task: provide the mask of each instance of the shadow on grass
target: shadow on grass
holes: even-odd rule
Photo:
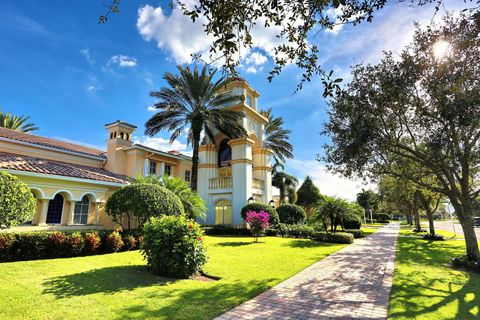
[[[112,293],[127,290],[133,290],[137,288],[155,285],[165,285],[177,280],[157,276],[147,270],[145,265],[132,265],[130,266],[122,266],[110,267],[99,269],[95,269],[85,272],[57,277],[49,279],[43,283],[44,289],[43,293],[48,294],[53,294],[57,298],[63,298],[99,293]]]
[[[244,241],[245,242],[221,242],[216,244],[216,246],[231,247],[236,247],[241,246],[250,245],[254,244],[253,241],[248,242]]]
[[[292,239],[292,240],[284,244],[284,246],[286,246],[294,248],[308,248],[323,247],[327,247],[338,246],[338,244],[329,243],[318,241],[307,239]]]
[[[118,311],[116,319],[211,319],[215,317],[269,289],[271,279],[266,279],[262,280],[255,280],[233,283],[220,281],[216,282],[211,286],[200,288],[179,289],[170,291],[167,298],[174,298],[166,304],[155,303],[155,299],[162,299],[161,293],[148,297],[139,304],[126,306]]]
[[[439,309],[445,310],[450,309],[448,316],[454,319],[478,319],[480,315],[480,294],[478,289],[480,285],[480,275],[472,272],[457,273],[461,271],[451,269],[448,265],[452,256],[462,254],[466,248],[451,242],[428,242],[422,239],[404,238],[399,238],[397,260],[398,268],[406,268],[411,264],[419,267],[408,270],[395,275],[394,283],[390,299],[390,306],[389,319],[413,319],[422,316],[432,318],[440,316]],[[427,267],[437,267],[436,274],[429,275]],[[422,275],[417,271],[422,269],[422,265],[425,266],[426,274]],[[476,308],[477,315],[472,314]]]

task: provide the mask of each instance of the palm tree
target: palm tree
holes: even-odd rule
[[[5,113],[0,111],[0,127],[23,132],[30,132],[39,129],[32,123],[27,123],[27,122],[30,118],[31,117],[25,116],[20,116],[14,115],[10,113]]]
[[[279,189],[280,195],[280,201],[279,199],[280,204],[286,203],[285,202],[285,196],[289,194],[291,195],[293,190],[294,192],[298,183],[298,182],[297,178],[284,172],[277,172],[272,178],[272,185],[277,188]]]
[[[272,109],[270,108],[266,110],[261,110],[260,113],[268,119],[268,123],[265,125],[264,132],[265,137],[264,140],[264,146],[269,149],[273,151],[274,161],[284,163],[286,159],[293,159],[293,149],[292,145],[288,142],[291,131],[283,128],[284,121],[282,117],[275,117],[272,113]]]
[[[164,87],[157,91],[152,91],[149,95],[159,100],[154,106],[159,111],[146,122],[146,128],[145,132],[148,136],[152,136],[163,130],[171,130],[170,142],[172,143],[186,128],[188,129],[187,142],[193,146],[191,186],[192,190],[197,190],[199,145],[202,131],[214,142],[213,128],[230,138],[246,137],[247,133],[239,121],[244,117],[243,113],[225,108],[226,105],[245,98],[241,96],[234,96],[223,91],[228,83],[233,80],[222,77],[215,81],[213,80],[216,70],[209,71],[205,65],[200,72],[196,65],[193,71],[188,67],[178,66],[179,75],[167,73],[163,76],[169,87]]]
[[[315,220],[322,223],[326,232],[328,229],[328,225],[330,225],[331,232],[335,233],[338,225],[340,224],[343,229],[343,219],[345,215],[348,211],[349,203],[342,199],[334,197],[325,196],[321,204],[316,211]]]

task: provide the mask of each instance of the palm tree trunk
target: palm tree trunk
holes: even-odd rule
[[[198,180],[198,176],[199,154],[199,149],[200,139],[201,127],[199,131],[199,129],[194,127],[194,124],[192,124],[192,132],[193,140],[192,142],[193,146],[192,165],[191,186],[192,191],[197,191]]]

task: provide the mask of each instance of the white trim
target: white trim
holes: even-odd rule
[[[74,187],[69,187],[69,189],[79,191],[91,192],[96,193],[106,193],[108,190],[108,188],[104,189],[94,189],[87,187],[82,187],[76,186]],[[44,187],[48,188],[52,188],[52,184],[45,183],[37,183],[29,185],[30,188],[34,187],[39,188]]]
[[[56,191],[51,197],[50,200],[53,200],[56,195],[62,193],[64,193],[68,195],[69,197],[69,199],[64,199],[64,201],[78,201],[76,200],[75,200],[73,195],[70,191],[61,189],[61,190]]]
[[[66,181],[80,182],[100,185],[113,186],[118,187],[122,187],[130,183],[127,182],[126,184],[110,182],[105,182],[96,180],[80,178],[63,176],[50,174],[37,173],[25,171],[0,168],[0,171],[6,171],[12,174],[17,175],[36,177],[56,179]]]
[[[95,200],[90,202],[96,203],[100,202],[97,196],[94,192],[88,191],[84,193],[79,197],[80,201],[79,199],[80,202],[82,198],[87,195],[91,195],[94,199]]]
[[[0,141],[3,141],[15,143],[28,146],[37,147],[43,149],[60,152],[73,155],[80,156],[92,159],[105,161],[106,159],[105,157],[90,155],[85,153],[72,151],[59,148],[51,147],[33,143],[31,143],[19,140],[6,138],[4,137],[0,137]],[[101,151],[103,150],[98,150]]]
[[[46,196],[45,195],[44,191],[39,187],[33,186],[29,186],[30,190],[34,190],[39,192],[41,196],[42,197],[38,199],[45,199]]]

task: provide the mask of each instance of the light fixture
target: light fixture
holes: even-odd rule
[[[273,199],[269,201],[269,205],[273,208],[275,208],[275,204],[273,200]]]
[[[255,199],[252,195],[248,200],[248,202],[249,204],[255,202]]]

